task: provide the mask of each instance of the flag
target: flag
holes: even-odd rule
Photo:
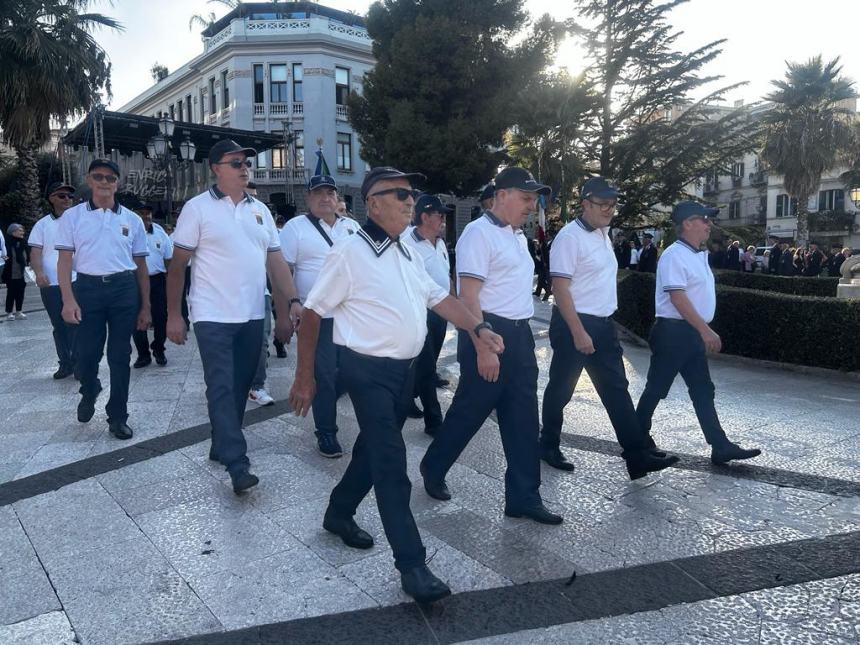
[[[317,158],[318,156],[316,167],[314,173],[315,176],[324,175],[330,176],[331,173],[323,155],[322,149],[321,148],[316,151]]]
[[[545,238],[546,221],[545,210],[545,199],[544,195],[538,195],[538,223],[537,236],[539,241],[543,242]]]

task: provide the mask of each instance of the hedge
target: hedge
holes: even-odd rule
[[[781,276],[759,273],[747,273],[729,270],[716,270],[715,275],[716,282],[726,286],[804,296],[836,297],[839,278],[830,277]]]
[[[801,296],[737,288],[719,284],[717,288],[717,310],[712,326],[721,337],[724,353],[766,360],[848,371],[860,371],[860,353],[857,348],[860,325],[860,300],[847,300],[825,297]],[[646,339],[654,320],[654,300],[655,278],[653,274],[619,271],[617,321],[639,336]]]

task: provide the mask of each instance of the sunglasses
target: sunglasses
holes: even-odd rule
[[[368,195],[368,197],[381,196],[388,194],[394,194],[398,201],[404,202],[408,200],[410,197],[414,199],[419,192],[413,189],[397,188],[390,188]]]
[[[111,184],[118,182],[118,178],[116,175],[99,173],[90,173],[90,176],[94,181],[99,182],[105,181]]]
[[[55,193],[53,196],[60,199],[72,199],[72,195],[67,193]]]
[[[604,212],[608,212],[616,207],[617,202],[602,203],[589,199],[590,202],[599,209]]]
[[[252,166],[252,161],[245,159],[247,160],[233,160],[221,162],[216,162],[215,166],[216,165],[229,165],[232,169],[251,168]]]

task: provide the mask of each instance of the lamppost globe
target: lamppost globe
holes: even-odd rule
[[[164,136],[157,136],[152,139],[156,156],[161,157],[166,157],[169,153],[169,148],[168,139]]]
[[[150,139],[146,145],[147,155],[149,159],[155,159],[156,157],[155,144],[153,139]]]
[[[158,119],[158,124],[159,130],[162,136],[169,138],[173,135],[175,124],[174,120],[168,115],[164,115]]]
[[[196,153],[196,145],[187,137],[180,145],[180,149],[181,155],[183,160],[188,161],[193,161]]]

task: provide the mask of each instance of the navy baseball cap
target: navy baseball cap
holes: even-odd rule
[[[671,218],[674,223],[679,224],[690,218],[697,217],[701,217],[706,220],[716,216],[720,212],[718,208],[709,207],[697,202],[689,200],[685,200],[677,203],[673,208]]]
[[[594,197],[601,199],[618,199],[621,195],[618,189],[612,185],[604,178],[599,176],[588,179],[583,186],[581,192],[581,199],[584,200]]]
[[[551,188],[536,181],[532,175],[527,169],[519,167],[512,166],[504,169],[497,175],[494,181],[494,191],[506,189],[514,189],[546,195],[551,193]]]
[[[245,154],[246,158],[257,156],[257,151],[252,148],[244,148],[234,141],[230,139],[222,139],[213,145],[208,154],[208,163],[211,165],[220,162],[225,155],[237,152],[241,152]]]
[[[495,185],[491,182],[484,187],[484,188],[480,194],[479,199],[481,202],[494,197],[495,189]]]
[[[308,192],[311,192],[318,188],[325,187],[329,187],[337,190],[337,186],[333,177],[326,175],[316,175],[311,177],[307,186]]]
[[[61,190],[65,190],[71,193],[75,193],[75,188],[69,185],[59,181],[51,183],[48,187],[47,192],[48,196],[49,196]]]
[[[365,200],[374,184],[380,181],[390,179],[408,179],[411,184],[413,179],[423,180],[426,179],[425,175],[418,173],[406,173],[389,166],[380,166],[372,169],[368,172],[363,181],[361,188],[361,195]]]
[[[430,194],[422,194],[415,203],[414,210],[416,217],[425,212],[438,212],[444,214],[453,212],[454,209],[443,204],[441,200],[438,196]]]
[[[88,173],[92,171],[97,168],[109,168],[118,176],[120,175],[120,171],[118,165],[113,161],[109,159],[97,158],[90,163],[88,167]]]

